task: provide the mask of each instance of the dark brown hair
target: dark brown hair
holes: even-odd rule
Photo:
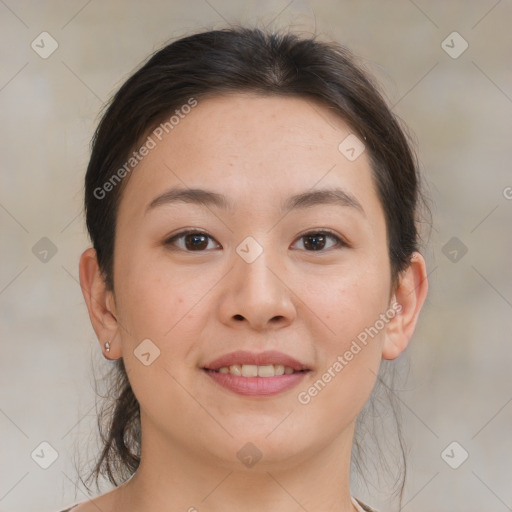
[[[349,50],[335,42],[321,42],[315,37],[302,37],[295,34],[240,27],[198,33],[175,41],[158,51],[126,81],[112,99],[101,120],[92,141],[92,152],[85,179],[85,205],[87,226],[108,289],[115,290],[115,277],[113,270],[116,217],[123,190],[129,177],[129,172],[121,173],[123,179],[118,186],[105,188],[105,184],[123,167],[150,131],[192,98],[201,101],[201,97],[237,92],[251,92],[264,95],[293,96],[316,100],[338,114],[364,143],[369,156],[377,191],[385,213],[390,263],[393,283],[409,264],[411,255],[418,248],[417,217],[419,194],[419,179],[416,161],[403,128],[384,100],[376,85]],[[104,446],[91,476],[105,475],[115,486],[136,472],[140,459],[140,413],[138,403],[132,390],[121,358],[113,367],[114,379],[110,399],[100,418],[100,430]]]

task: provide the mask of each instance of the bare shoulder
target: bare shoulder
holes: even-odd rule
[[[93,498],[87,500],[77,504],[71,508],[61,511],[64,512],[98,512],[99,509],[102,512],[112,512],[114,509],[114,500],[116,493],[117,489],[100,496]]]

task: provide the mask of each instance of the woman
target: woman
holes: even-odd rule
[[[115,409],[96,470],[117,485],[113,491],[72,507],[73,512],[181,510],[214,511],[373,510],[351,496],[349,476],[355,423],[374,386],[381,361],[398,357],[408,345],[427,292],[426,265],[418,249],[416,218],[419,193],[417,167],[405,135],[375,87],[347,50],[333,43],[244,28],[199,33],[175,42],[158,52],[120,88],[105,113],[96,132],[86,178],[85,200],[87,224],[93,245],[80,259],[80,280],[90,317],[105,357],[116,361],[119,382]]]

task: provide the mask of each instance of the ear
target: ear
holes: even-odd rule
[[[415,251],[412,256],[409,266],[401,274],[399,278],[399,282],[390,305],[397,312],[387,325],[382,354],[383,359],[394,359],[400,355],[406,348],[413,333],[422,307],[428,292],[428,284],[425,261],[422,255]]]
[[[119,328],[115,306],[114,295],[112,291],[108,290],[102,275],[98,264],[96,252],[93,248],[88,248],[82,255],[80,259],[79,270],[79,278],[82,291],[88,310],[91,322],[101,346],[105,358],[110,359],[116,359],[120,358],[122,354],[119,336]],[[108,341],[110,345],[110,351],[107,352],[104,345]]]

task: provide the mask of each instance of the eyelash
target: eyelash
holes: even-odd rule
[[[324,230],[310,231],[300,235],[297,240],[310,236],[319,235],[326,235],[326,238],[334,240],[335,244],[327,249],[313,250],[309,250],[303,249],[307,252],[325,252],[331,249],[339,249],[345,247],[349,247],[349,244],[343,239],[333,232],[325,229]],[[166,240],[163,244],[167,246],[173,245],[176,240],[182,239],[188,235],[194,234],[207,236],[210,240],[214,240],[219,245],[214,238],[209,235],[205,232],[197,229],[186,230],[179,233]],[[178,247],[178,249],[187,252],[207,252],[209,249],[192,251],[185,248]]]
[[[319,235],[325,235],[327,239],[334,241],[334,244],[326,249],[322,249],[317,251],[307,251],[305,248],[306,252],[325,252],[332,249],[337,249],[346,248],[350,245],[342,238],[333,232],[329,230],[323,229],[325,230],[313,231],[309,231],[299,236],[297,240],[310,236]]]

